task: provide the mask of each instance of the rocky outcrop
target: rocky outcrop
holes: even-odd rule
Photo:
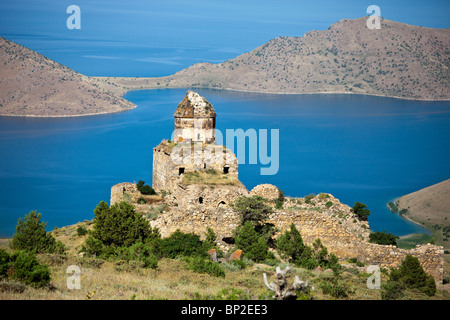
[[[269,200],[274,200],[278,198],[279,196],[279,190],[276,186],[269,184],[261,184],[256,186],[251,190],[250,195],[257,195]]]

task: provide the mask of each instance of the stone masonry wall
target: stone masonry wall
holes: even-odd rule
[[[288,229],[293,222],[301,234],[304,241],[310,246],[318,237],[328,251],[335,254],[341,259],[356,258],[360,261],[386,268],[398,267],[408,254],[417,257],[426,271],[435,277],[437,283],[442,283],[443,275],[443,258],[444,252],[442,247],[429,244],[422,245],[410,250],[401,249],[394,246],[379,245],[368,242],[370,232],[368,223],[364,221],[359,221],[350,208],[329,194],[321,194],[306,202],[304,198],[286,198],[283,209],[274,211],[269,217],[267,222],[273,223],[279,231],[276,236]],[[144,213],[154,205],[167,204],[167,209],[155,219],[149,222],[153,227],[157,227],[165,238],[178,229],[187,233],[192,232],[199,235],[203,238],[208,227],[212,228],[216,234],[219,242],[223,239],[232,236],[233,231],[239,225],[240,219],[238,214],[228,205],[243,195],[258,194],[264,191],[269,198],[275,198],[277,190],[267,185],[258,186],[250,192],[243,186],[226,186],[194,185],[186,186],[182,189],[164,196],[146,196],[147,204],[143,205],[136,204],[137,199],[142,196],[137,189],[135,184],[127,183],[121,183],[113,187],[111,191],[111,204],[124,200],[134,204],[138,212]],[[198,201],[200,197],[204,198],[202,204]]]
[[[429,244],[418,246],[414,249],[408,250],[402,249],[392,246],[378,245],[368,242],[368,237],[370,233],[367,222],[358,220],[349,207],[330,195],[323,199],[317,196],[308,204],[303,202],[300,206],[297,199],[287,198],[283,210],[277,210],[269,216],[268,222],[272,222],[279,231],[277,236],[290,228],[291,223],[295,224],[305,242],[310,246],[318,238],[322,241],[323,245],[327,247],[329,252],[336,254],[341,259],[356,258],[360,261],[386,268],[398,267],[408,254],[417,257],[426,271],[432,275],[441,284],[443,277],[443,251],[442,247]],[[231,209],[228,205],[208,208],[196,203],[186,207],[171,207],[170,211],[152,221],[151,225],[158,228],[163,236],[168,236],[178,229],[184,232],[192,232],[204,237],[207,227],[211,227],[216,233],[218,241],[226,237],[231,237],[233,231],[239,224],[240,220],[236,212]],[[328,208],[324,205],[328,202],[332,202],[332,206]]]

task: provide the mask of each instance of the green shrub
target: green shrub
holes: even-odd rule
[[[304,200],[306,204],[310,204],[312,199],[315,198],[315,194],[313,193],[310,194],[304,197]]]
[[[216,300],[248,300],[249,298],[247,294],[241,289],[229,288],[225,288],[221,290],[220,290],[214,298]]]
[[[143,242],[138,242],[129,247],[123,247],[117,248],[115,255],[117,260],[123,260],[127,262],[134,261],[142,262],[142,266],[146,268],[153,268],[153,269],[157,268],[158,262],[157,257],[153,254],[153,250],[148,245],[141,243]]]
[[[277,248],[283,257],[288,258],[292,263],[310,270],[315,269],[318,265],[325,269],[331,268],[333,271],[337,271],[341,269],[341,266],[338,262],[338,258],[333,254],[329,254],[327,248],[322,245],[320,239],[316,239],[312,248],[303,243],[301,235],[293,223],[292,225],[291,223],[290,230],[286,230],[284,234],[279,236],[277,243]]]
[[[389,202],[388,205],[389,210],[394,213],[398,213],[398,208],[393,202]]]
[[[326,208],[329,208],[334,204],[330,201],[329,201],[325,204]]]
[[[211,249],[216,248],[216,239],[217,237],[212,228],[208,227],[207,230],[205,237],[205,240],[203,241],[203,245],[206,251],[210,250]]]
[[[231,205],[238,213],[241,219],[240,224],[242,227],[247,221],[251,222],[258,236],[264,239],[267,246],[273,247],[275,246],[274,242],[273,237],[276,231],[274,225],[270,223],[266,223],[265,220],[267,220],[269,214],[273,212],[273,209],[269,206],[265,204],[265,199],[260,196],[255,196],[249,197],[243,196],[238,199]],[[284,200],[284,195],[282,195],[282,196]]]
[[[0,249],[0,278],[11,278],[22,282],[33,287],[42,287],[48,285],[50,281],[50,272],[47,265],[41,265],[38,261],[33,253],[22,250],[17,251],[10,255],[3,249]]]
[[[329,198],[329,194],[323,193],[321,193],[318,195],[319,199],[323,200]]]
[[[401,282],[397,281],[390,281],[381,285],[381,298],[384,300],[396,300],[404,296],[404,291],[405,287]]]
[[[307,261],[311,256],[311,252],[304,243],[299,231],[293,223],[290,226],[290,230],[286,230],[284,234],[279,236],[277,240],[277,248],[283,256],[290,259],[290,261],[296,264],[301,264],[302,260]]]
[[[159,257],[176,258],[180,256],[191,256],[206,257],[207,253],[199,236],[193,233],[184,233],[177,229],[176,231],[166,238],[158,240],[155,244],[157,253]]]
[[[199,273],[206,273],[216,277],[225,277],[225,272],[222,266],[219,264],[215,262],[209,260],[205,260],[205,258],[201,257],[194,257],[189,259],[189,264],[188,268],[193,271]]]
[[[250,221],[255,226],[262,223],[262,221],[266,220],[269,214],[273,212],[272,208],[264,203],[265,201],[263,197],[257,195],[249,197],[243,196],[239,198],[231,205],[238,213],[241,219],[241,225],[244,225],[245,222]]]
[[[136,243],[145,243],[150,242],[157,238],[161,238],[157,229],[152,229],[148,223],[142,215],[136,212],[133,206],[125,202],[117,203],[110,207],[107,203],[102,201],[98,205],[94,211],[95,215],[93,229],[83,246],[82,250],[91,255],[102,256],[106,258],[115,254],[116,249],[120,247],[129,247]]]
[[[240,270],[245,269],[247,265],[245,261],[243,260],[232,260],[225,264],[225,266],[229,269],[234,270]]]
[[[355,203],[351,210],[355,213],[360,220],[367,220],[367,219],[370,214],[370,210],[365,208],[367,208],[368,207],[364,204],[359,202],[355,202]]]
[[[397,240],[399,237],[392,235],[394,234],[384,232],[374,232],[370,233],[369,238],[369,242],[378,244],[383,245],[392,245],[396,246],[397,244]]]
[[[7,273],[8,271],[11,267],[11,260],[10,256],[5,249],[1,248],[0,249],[0,280],[7,277]]]
[[[16,231],[10,243],[10,248],[14,250],[25,250],[34,253],[58,253],[62,254],[65,250],[64,246],[60,241],[56,241],[53,236],[45,231],[47,224],[46,222],[41,222],[41,213],[37,213],[36,211],[32,211],[22,219],[20,218],[16,226]]]
[[[234,233],[235,243],[237,248],[243,250],[243,255],[249,259],[256,261],[263,261],[267,258],[268,252],[268,247],[266,241],[263,237],[259,236],[255,229],[250,221],[246,221],[244,225],[236,229]]]
[[[88,232],[89,231],[85,228],[80,226],[80,227],[77,228],[77,235],[80,236],[86,235]]]
[[[347,284],[339,280],[338,277],[334,277],[326,281],[321,282],[319,286],[324,294],[326,294],[330,295],[335,298],[346,298],[351,294],[353,293],[351,287]]]
[[[141,194],[148,195],[155,195],[157,194],[153,188],[147,185],[145,185],[145,181],[139,180],[137,184],[136,183],[137,188]]]
[[[275,208],[278,209],[282,209],[284,204],[285,199],[284,192],[283,190],[279,190],[278,194],[278,198],[275,201]]]
[[[425,272],[417,258],[410,255],[407,255],[398,269],[392,269],[389,275],[389,282],[398,282],[402,284],[407,288],[412,289],[417,289],[423,293],[429,296],[435,295],[436,291],[436,285],[433,277]]]

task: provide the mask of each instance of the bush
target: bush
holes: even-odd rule
[[[370,214],[370,210],[365,208],[367,208],[368,207],[364,204],[359,202],[355,202],[355,203],[351,210],[355,213],[360,220],[367,220],[367,219]]]
[[[240,228],[236,229],[234,234],[235,242],[237,249],[241,249],[243,251],[243,255],[249,259],[256,261],[263,261],[267,258],[268,252],[268,247],[265,239],[257,234],[251,222],[247,220]]]
[[[277,248],[284,257],[290,258],[290,261],[297,265],[311,270],[314,269],[319,265],[325,269],[331,268],[336,272],[341,269],[341,265],[338,262],[338,258],[333,254],[329,254],[327,248],[322,245],[320,239],[316,239],[312,248],[304,244],[301,236],[294,224],[291,223],[290,230],[285,231],[285,233],[278,238],[277,244]]]
[[[180,256],[207,257],[206,251],[201,240],[199,236],[193,233],[184,233],[177,229],[176,231],[166,238],[160,240],[156,242],[156,251],[159,257],[176,258]]]
[[[404,292],[405,286],[401,283],[397,281],[390,281],[381,285],[381,298],[384,300],[395,300],[400,298],[404,296]]]
[[[216,239],[217,237],[212,228],[208,227],[207,230],[205,240],[203,241],[203,245],[206,251],[210,250],[211,249],[216,248]]]
[[[312,199],[315,198],[315,194],[313,193],[310,194],[304,197],[304,200],[306,204],[310,204]]]
[[[10,256],[5,249],[0,248],[0,280],[7,277],[7,273],[11,266],[11,260]]]
[[[135,211],[133,206],[125,202],[117,203],[110,207],[106,202],[102,201],[98,205],[94,211],[95,215],[93,229],[89,236],[86,240],[82,250],[92,255],[99,255],[105,258],[115,254],[116,249],[120,247],[129,247],[136,243],[145,243],[153,241],[156,238],[161,238],[157,229],[152,229],[143,216]]]
[[[34,253],[57,253],[62,254],[65,250],[64,246],[60,241],[56,241],[53,236],[45,231],[47,224],[46,222],[41,222],[41,213],[37,213],[36,211],[32,211],[23,218],[25,219],[19,219],[16,227],[16,231],[10,243],[10,248],[14,250],[25,250]]]
[[[296,226],[292,223],[290,226],[290,230],[286,230],[284,234],[279,236],[277,240],[277,249],[281,252],[284,257],[289,258],[293,263],[297,264],[301,264],[302,260],[307,261],[311,256],[311,252],[303,242],[303,240]]]
[[[141,194],[146,195],[155,195],[157,194],[153,188],[147,185],[145,185],[145,181],[139,180],[137,184],[137,188]]]
[[[116,250],[116,258],[119,260],[123,260],[127,262],[134,261],[143,262],[143,267],[148,268],[153,268],[153,269],[157,268],[158,263],[158,259],[153,253],[152,249],[148,245],[141,243],[143,242],[138,242],[129,247],[121,247]]]
[[[88,232],[89,231],[85,228],[80,226],[80,227],[77,228],[77,235],[80,236],[86,235]]]
[[[326,202],[325,206],[327,207],[325,208],[330,208],[333,204],[331,201],[327,201],[329,202]]]
[[[344,283],[341,281],[339,281],[338,277],[334,277],[327,281],[321,282],[319,286],[324,294],[326,294],[330,295],[335,298],[347,298],[350,294],[354,293],[353,292],[348,284]]]
[[[243,196],[237,199],[231,206],[237,211],[241,218],[241,225],[245,225],[245,222],[249,221],[255,226],[262,223],[262,221],[266,220],[269,214],[273,212],[272,208],[264,203],[265,201],[263,197],[254,195],[250,197]]]
[[[222,266],[217,263],[214,262],[209,260],[205,260],[204,258],[200,257],[194,257],[189,259],[189,264],[188,268],[193,271],[199,273],[206,273],[216,277],[225,277],[225,272]]]
[[[372,232],[369,236],[369,242],[378,244],[383,245],[392,245],[396,246],[397,244],[397,240],[399,237],[392,235],[394,234],[384,232]]]
[[[42,287],[49,284],[50,280],[50,272],[47,265],[41,265],[37,260],[33,253],[22,250],[17,251],[10,255],[3,249],[0,249],[0,278],[5,278],[10,277],[33,287]]]
[[[275,208],[278,209],[282,209],[285,199],[284,192],[283,190],[279,190],[278,194],[278,198],[275,201]]]
[[[419,260],[417,258],[410,255],[407,255],[398,269],[392,269],[389,275],[389,282],[397,282],[401,283],[405,287],[411,289],[417,289],[423,293],[429,296],[435,295],[436,291],[436,285],[433,277],[425,272],[420,264]]]

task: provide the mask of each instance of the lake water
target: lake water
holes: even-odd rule
[[[249,190],[261,182],[275,184],[289,196],[303,196],[313,193],[331,193],[342,202],[351,205],[357,201],[365,203],[371,211],[369,222],[372,231],[385,231],[400,235],[425,231],[423,228],[389,212],[385,204],[395,198],[439,182],[450,177],[450,102],[423,102],[357,95],[276,95],[199,89],[198,92],[214,105],[217,115],[217,128],[223,132],[227,129],[279,129],[279,170],[276,175],[260,176],[261,164],[242,164],[239,169],[240,179]],[[72,118],[32,118],[0,117],[0,236],[10,236],[14,233],[17,220],[33,209],[42,213],[42,220],[48,222],[47,230],[94,218],[93,210],[102,199],[109,203],[110,189],[114,184],[142,179],[151,184],[152,162],[152,150],[162,139],[170,138],[173,128],[173,112],[186,93],[186,89],[131,91],[124,96],[139,106],[135,109],[117,114]]]

